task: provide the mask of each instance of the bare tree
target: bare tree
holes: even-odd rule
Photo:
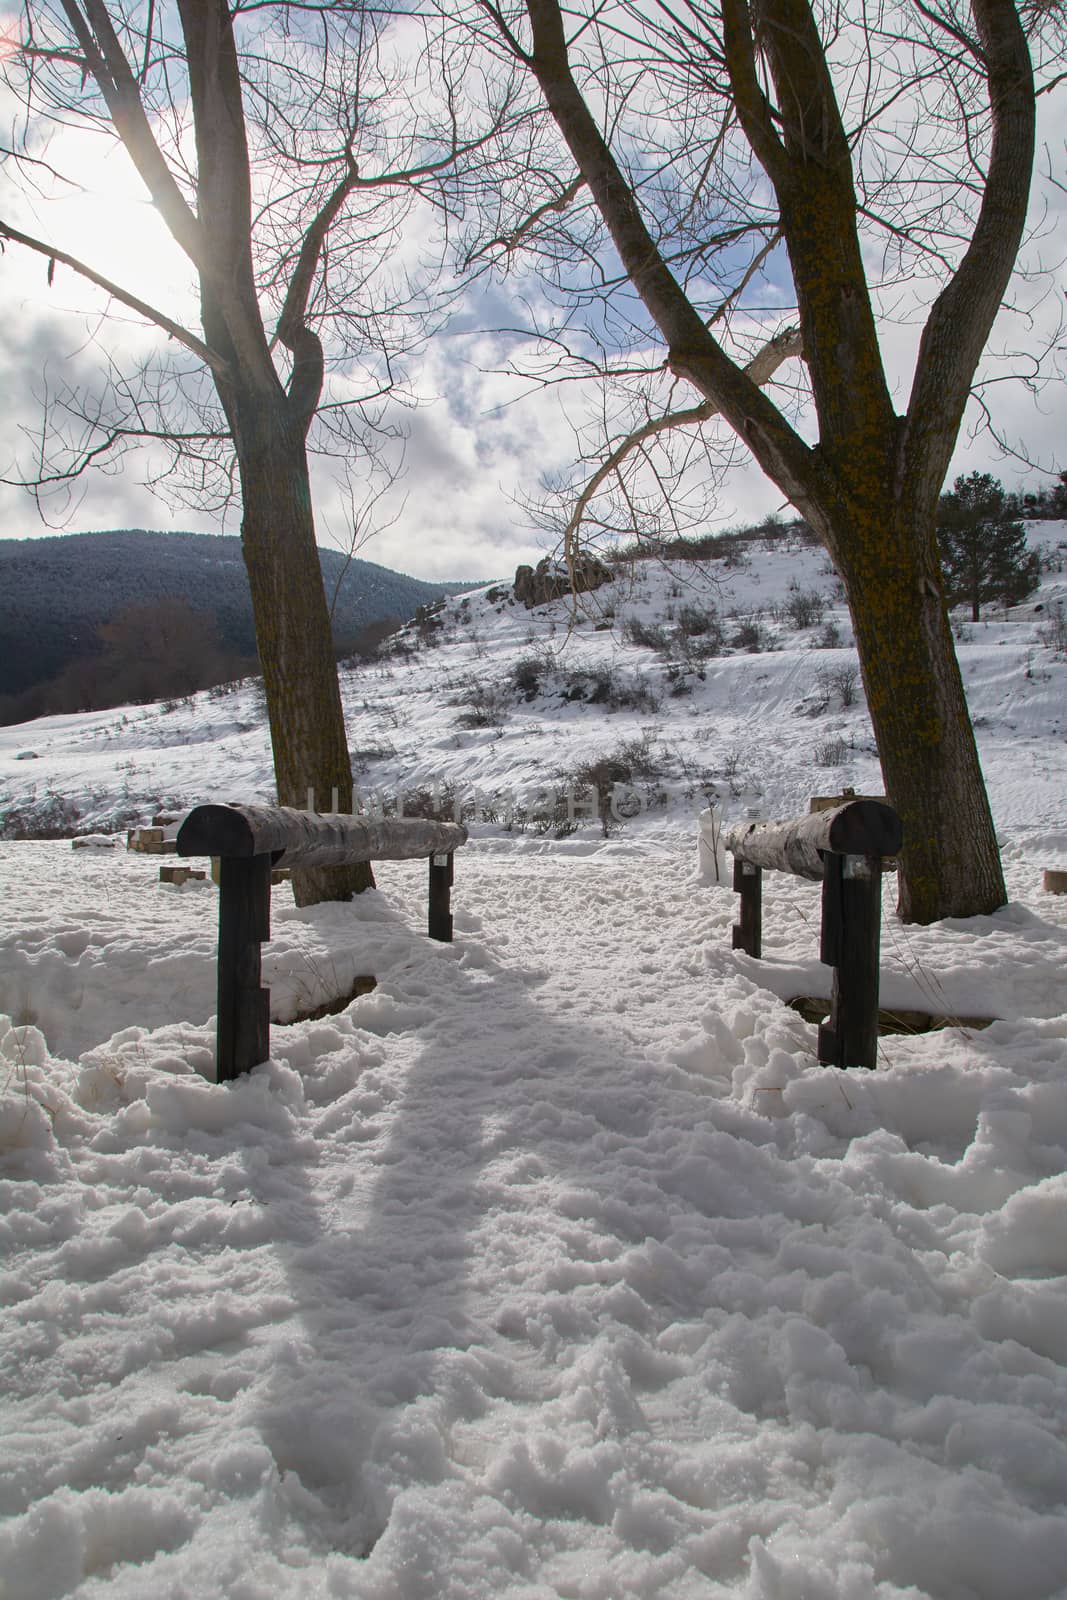
[[[571,326],[584,311],[606,344],[614,321],[627,329],[630,351],[659,342],[666,379],[694,387],[820,536],[846,587],[885,783],[906,824],[900,911],[913,922],[992,911],[1006,899],[996,839],[947,617],[935,533],[938,498],[982,353],[1012,276],[1025,226],[1035,146],[1035,86],[1027,31],[1056,28],[1058,8],[991,0],[814,6],[809,0],[579,0],[564,10],[558,0],[474,1],[465,18],[470,31],[536,84],[582,182],[578,187],[564,165],[553,180],[560,216],[524,197],[526,220],[493,230],[508,259],[515,240],[537,247],[560,296],[571,290]],[[755,336],[795,310],[803,347],[806,402],[818,434],[814,444],[745,367]],[[901,415],[894,404],[879,337],[880,313],[924,318],[910,396]],[[611,249],[589,232],[598,217]]]
[[[351,769],[313,520],[308,446],[343,457],[361,454],[365,430],[380,420],[374,404],[394,388],[396,355],[411,340],[418,285],[403,267],[403,223],[414,206],[448,223],[508,118],[507,103],[459,106],[462,53],[427,55],[410,18],[403,50],[420,63],[397,104],[404,74],[386,11],[361,3],[256,3],[62,0],[24,6],[21,39],[7,54],[3,75],[25,110],[10,156],[28,188],[54,196],[62,178],[52,165],[49,135],[73,128],[124,150],[185,259],[199,291],[200,329],[105,277],[63,244],[0,220],[0,238],[47,257],[49,283],[58,265],[99,288],[106,312],[141,319],[165,333],[169,344],[136,367],[107,353],[106,381],[95,395],[69,385],[53,393],[34,471],[22,476],[40,492],[147,443],[155,444],[185,494],[220,507],[240,495],[242,540],[265,683],[279,801],[298,806],[336,794],[343,810],[352,803]],[[346,897],[373,883],[369,866],[302,872],[295,885],[299,903]]]

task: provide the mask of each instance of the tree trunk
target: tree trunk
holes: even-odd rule
[[[912,513],[900,509],[834,530],[832,555],[846,587],[872,723],[889,800],[903,819],[904,839],[899,910],[904,921],[926,923],[946,917],[988,914],[1005,904],[1006,894],[992,818],[942,592],[932,517],[927,529],[916,529]]]
[[[858,228],[852,145],[837,103],[830,57],[810,0],[720,0],[721,30],[695,6],[677,30],[701,52],[725,63],[730,120],[735,117],[778,199],[819,426],[819,443],[811,447],[723,349],[645,224],[638,192],[620,168],[571,72],[561,0],[526,0],[532,50],[522,49],[491,5],[508,47],[532,71],[609,231],[625,271],[664,338],[670,372],[689,381],[721,412],[770,478],[820,534],[845,582],[885,781],[906,827],[900,912],[912,922],[990,912],[1006,900],[995,835],[944,603],[934,530],[937,502],[978,363],[1010,279],[1025,223],[1034,149],[1035,93],[1025,33],[1013,0],[969,0],[980,47],[965,46],[986,75],[991,139],[979,212],[969,244],[926,318],[907,415],[896,417],[882,357]]]
[[[354,790],[328,612],[315,538],[305,445],[302,434],[260,397],[244,403],[235,433],[243,497],[242,547],[250,585],[258,650],[263,671],[279,803],[306,810],[310,791],[315,809],[332,810],[335,790],[337,810],[350,813]],[[368,862],[349,866],[308,869],[293,874],[294,893],[298,906],[348,898],[375,884]]]

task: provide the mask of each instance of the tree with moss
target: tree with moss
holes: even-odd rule
[[[745,448],[819,536],[845,586],[886,787],[904,822],[900,911],[909,922],[991,912],[1006,901],[996,837],[945,605],[936,533],[938,503],[970,394],[1024,238],[1035,151],[1035,59],[1055,87],[1058,10],[990,0],[951,4],[821,4],[814,0],[469,0],[468,26],[535,88],[560,137],[558,170],[543,195],[501,190],[501,204],[525,205],[527,219],[498,226],[503,270],[518,247],[535,250],[567,315],[558,319],[567,334],[580,319],[607,350],[601,370],[645,373],[667,402],[630,436],[642,450],[668,427],[722,428],[721,447]],[[901,404],[882,345],[886,316],[919,327],[912,383]],[[768,394],[760,359],[789,354],[792,393]]]
[[[492,163],[494,177],[524,157],[520,130],[511,129],[506,94],[460,95],[465,59],[382,9],[351,0],[260,0],[247,6],[204,0],[26,0],[0,51],[0,76],[12,130],[3,157],[13,215],[40,217],[40,233],[0,215],[0,255],[9,244],[46,258],[49,288],[59,270],[99,292],[100,388],[87,390],[74,378],[49,390],[32,462],[6,478],[41,498],[75,482],[92,467],[114,470],[130,450],[145,450],[153,487],[167,481],[179,500],[220,514],[239,502],[242,544],[264,681],[279,803],[352,805],[353,781],[328,608],[317,551],[310,462],[312,455],[345,464],[357,482],[370,478],[378,460],[384,401],[396,389],[402,354],[423,337],[430,306],[440,299],[433,220],[461,213],[480,165]],[[162,301],[167,283],[156,284],[152,300],[103,274],[72,248],[65,197],[79,188],[89,164],[64,171],[54,163],[91,150],[96,140],[96,180],[106,187],[113,159],[126,161],[180,253],[199,308]],[[298,904],[349,897],[374,883],[369,863],[301,869],[293,878]],[[147,354],[127,355],[118,333],[125,317],[156,332]],[[419,246],[404,249],[410,226]]]

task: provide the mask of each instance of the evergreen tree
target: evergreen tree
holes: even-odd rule
[[[953,491],[942,496],[939,507],[938,534],[947,604],[970,603],[974,622],[979,620],[981,604],[993,601],[1014,605],[1027,597],[1037,586],[1040,571],[1038,555],[1027,550],[1024,524],[1011,518],[1003,485],[988,473],[973,472],[956,478]]]

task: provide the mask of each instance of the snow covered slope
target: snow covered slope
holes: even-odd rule
[[[430,787],[478,812],[455,875],[456,943],[426,941],[424,866],[383,864],[379,889],[350,906],[299,911],[279,888],[265,965],[279,1019],[368,973],[378,985],[334,1017],[272,1027],[272,1060],[231,1086],[212,1083],[215,890],[159,885],[153,858],[53,841],[0,843],[0,1435],[0,1594],[21,1600],[267,1600],[631,1600],[1054,1600],[1067,1594],[1067,899],[1040,893],[1040,867],[1067,863],[1064,663],[1040,637],[1065,580],[1053,569],[1030,606],[972,629],[960,648],[1004,847],[1012,904],[994,917],[913,930],[884,915],[884,991],[890,1003],[998,1022],[883,1041],[876,1074],[818,1068],[812,1029],[782,999],[821,992],[817,886],[767,875],[762,962],[730,949],[733,896],[699,879],[692,814],[713,792],[739,812],[803,810],[812,791],[878,784],[864,709],[849,700],[847,626],[817,551],[767,549],[742,571],[636,569],[571,625],[564,605],[529,614],[486,591],[449,607],[419,654],[346,674],[345,697],[368,800]],[[230,697],[3,729],[4,806],[25,818],[65,801],[87,825],[140,816],[157,803],[270,794],[267,739],[250,689]],[[582,772],[614,759],[625,826],[583,820]],[[787,618],[791,581],[832,598],[824,618],[798,631]],[[697,612],[715,605],[731,652],[701,661]],[[654,629],[682,624],[691,646],[657,653]],[[775,649],[730,647],[751,626]]]
[[[726,807],[782,816],[805,808],[812,790],[878,792],[880,777],[840,590],[821,550],[781,538],[752,548],[740,570],[718,562],[623,565],[615,582],[575,606],[564,600],[527,612],[501,585],[449,601],[427,625],[402,636],[411,654],[343,670],[342,685],[352,748],[366,803],[392,804],[398,792],[451,785],[476,815],[504,816],[506,798],[536,813],[553,809],[542,791],[566,785],[579,769],[627,747],[645,825],[715,797]],[[0,730],[0,835],[39,834],[53,819],[59,827],[112,828],[211,798],[270,799],[273,779],[261,689],[251,684],[229,694],[203,693],[186,702],[49,718]],[[1031,537],[1051,565],[1039,594],[1007,616],[960,626],[959,652],[998,825],[1013,832],[1057,826],[1063,815],[1059,757],[1067,732],[1067,658],[1044,642],[1053,608],[1067,602],[1067,524],[1032,524]],[[806,607],[818,620],[796,627]]]

